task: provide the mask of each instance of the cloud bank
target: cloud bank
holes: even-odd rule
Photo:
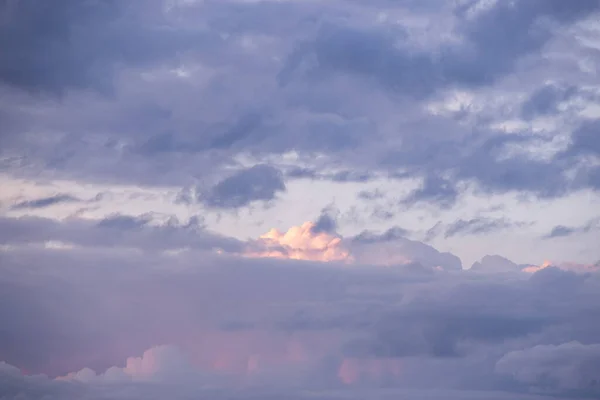
[[[598,0],[256,1],[224,0],[0,0],[0,400],[268,399],[478,399],[596,399],[600,397],[600,191],[600,41]]]

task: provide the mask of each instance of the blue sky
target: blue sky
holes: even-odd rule
[[[401,395],[429,398],[528,398],[532,393],[565,396],[597,396],[600,376],[599,326],[588,319],[598,313],[600,245],[600,4],[598,0],[371,0],[89,0],[0,0],[0,265],[2,292],[0,343],[0,377],[29,399],[41,395],[102,397],[96,386],[116,379],[114,399],[131,390],[147,397],[149,388],[128,385],[157,378],[169,394],[172,382],[206,380],[225,393],[241,383],[250,385],[248,396],[310,396],[298,388],[313,388],[321,397],[335,399],[356,383],[372,398]],[[22,371],[47,374],[46,378],[21,377]],[[227,343],[235,343],[237,354],[227,353]],[[548,367],[559,361],[570,368]]]

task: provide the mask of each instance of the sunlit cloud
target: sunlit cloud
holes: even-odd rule
[[[348,263],[354,261],[348,249],[344,248],[341,237],[324,232],[315,232],[315,223],[311,222],[306,222],[300,226],[294,226],[284,233],[274,228],[265,234],[261,235],[255,244],[263,249],[254,251],[247,252],[244,256],[258,258],[271,258],[304,260],[326,262],[336,261]]]
[[[592,272],[596,272],[600,271],[600,263],[592,264],[586,264],[570,262],[562,262],[558,263],[546,260],[540,265],[534,265],[528,266],[522,269],[523,272],[530,273],[534,273],[547,268],[551,267],[555,267],[563,270],[576,272],[579,273]]]

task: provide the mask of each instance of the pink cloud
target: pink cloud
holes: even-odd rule
[[[314,233],[315,224],[312,222],[306,222],[300,226],[294,226],[284,233],[281,232],[276,229],[272,229],[257,240],[257,244],[263,249],[256,251],[250,251],[244,255],[248,257],[262,257],[281,258],[327,262],[332,261],[351,262],[352,258],[348,250],[343,246],[341,237],[324,232]]]

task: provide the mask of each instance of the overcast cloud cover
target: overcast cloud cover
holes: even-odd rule
[[[0,0],[0,399],[484,399],[590,399],[600,397],[600,0],[326,0]]]

